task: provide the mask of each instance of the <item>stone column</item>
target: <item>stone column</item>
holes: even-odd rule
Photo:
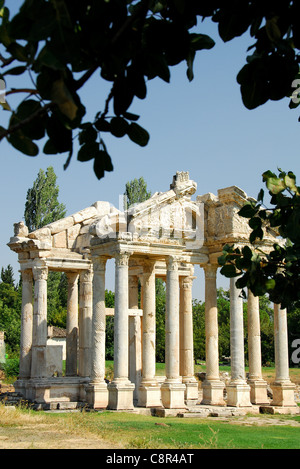
[[[167,259],[166,299],[166,319],[165,328],[166,332],[165,351],[166,373],[166,379],[161,388],[162,405],[167,408],[185,408],[184,398],[185,387],[179,374],[179,287],[178,266],[178,262],[176,258],[170,255]]]
[[[93,260],[93,305],[92,328],[92,351],[91,374],[91,379],[90,383],[87,387],[87,400],[89,404],[95,408],[106,408],[108,404],[108,396],[107,385],[105,381],[105,337],[106,319],[105,296],[105,282],[106,258],[99,257]]]
[[[133,395],[133,399],[137,401],[138,399],[138,391],[141,379],[142,359],[141,326],[141,316],[129,316],[129,378],[131,382],[135,384],[135,387]],[[138,309],[138,276],[134,275],[129,275],[129,309]]]
[[[236,278],[230,278],[230,335],[231,357],[231,380],[227,387],[227,405],[232,406],[251,406],[250,399],[250,387],[246,382],[245,378],[244,341],[243,316],[243,302],[240,296],[241,291],[235,287]]]
[[[160,388],[155,376],[156,370],[156,301],[155,272],[155,262],[148,261],[144,263],[143,270],[143,316],[142,339],[142,378],[139,390],[138,405],[145,407],[157,407],[161,406],[160,393]]]
[[[78,347],[78,280],[79,276],[78,273],[72,272],[67,272],[68,286],[67,316],[66,335],[66,376],[77,376],[77,369]]]
[[[128,325],[128,308],[129,304],[128,299],[128,266],[129,254],[124,252],[116,254],[115,261],[115,306],[114,329],[114,380],[108,385],[109,393],[109,408],[118,410],[123,409],[133,409],[133,397],[134,385],[128,379],[129,370],[128,363],[128,344],[129,340]]]
[[[32,270],[26,270],[21,272],[22,278],[22,300],[21,323],[20,353],[19,376],[20,380],[29,379],[31,374],[31,366],[32,344],[33,320],[33,277]]]
[[[182,377],[182,381],[185,386],[185,400],[187,404],[192,404],[197,402],[198,398],[198,383],[194,375],[193,324],[192,299],[192,282],[195,277],[191,276],[187,276],[180,279],[180,374]]]
[[[203,397],[202,404],[215,405],[223,405],[225,404],[223,396],[224,384],[220,379],[219,374],[219,361],[218,326],[217,292],[216,278],[217,270],[217,266],[208,264],[204,267],[205,275],[205,322],[206,344],[206,378],[202,385],[203,393]]]
[[[270,385],[273,392],[273,399],[270,405],[284,407],[296,407],[294,396],[295,385],[290,381],[289,372],[288,341],[286,309],[281,309],[280,305],[274,303],[274,331],[275,353],[275,360],[276,374],[275,381]]]
[[[31,374],[31,378],[42,378],[47,377],[47,364],[46,357],[47,335],[47,286],[48,268],[45,266],[33,266],[33,274],[35,283],[34,286],[34,296],[33,319],[32,355]]]
[[[260,326],[259,303],[259,297],[255,297],[252,292],[248,290],[248,349],[249,371],[249,377],[247,382],[250,386],[250,399],[252,404],[268,404],[269,400],[267,396],[267,383],[262,379],[261,360],[261,345]]]
[[[79,309],[79,355],[78,374],[82,377],[90,377],[91,375],[92,333],[92,324],[93,302],[93,290],[92,286],[93,278],[93,274],[92,270],[87,270],[80,273]]]

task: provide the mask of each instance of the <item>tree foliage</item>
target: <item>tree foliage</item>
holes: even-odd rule
[[[249,240],[251,246],[246,246],[241,249],[230,245],[224,246],[223,255],[219,258],[219,262],[222,266],[221,273],[227,277],[239,277],[236,283],[238,289],[248,287],[257,296],[261,296],[267,293],[272,302],[280,304],[284,308],[300,300],[300,188],[296,184],[296,177],[292,171],[286,172],[279,170],[279,175],[267,170],[262,176],[270,195],[270,201],[268,206],[264,206],[264,189],[260,191],[256,200],[249,201],[239,211],[240,216],[248,219],[251,232]],[[276,230],[279,236],[278,241],[274,243],[270,251],[264,250],[262,243],[268,230]]]
[[[11,265],[10,264],[4,269],[2,266],[1,273],[1,278],[2,282],[10,285],[14,286],[14,278],[13,269]]]
[[[137,203],[141,203],[141,202],[145,201],[151,197],[151,192],[147,190],[147,184],[142,176],[138,179],[136,178],[126,183],[124,196],[125,200],[126,207],[130,208],[129,207]]]
[[[55,184],[57,178],[52,166],[47,168],[46,172],[40,169],[37,177],[33,184],[33,188],[28,188],[24,214],[25,222],[30,232],[40,228],[54,221],[64,218],[66,214],[65,205],[58,202],[59,187]]]
[[[147,82],[157,77],[170,83],[171,67],[183,62],[187,63],[187,76],[190,81],[194,78],[193,66],[197,51],[212,49],[215,43],[213,39],[202,33],[199,23],[208,17],[217,24],[220,37],[226,42],[249,31],[254,43],[248,47],[253,52],[237,76],[243,101],[247,108],[252,109],[271,99],[277,100],[295,93],[290,107],[296,107],[299,102],[297,89],[293,90],[292,85],[299,75],[300,19],[298,2],[285,0],[280,2],[235,0],[207,2],[175,0],[24,0],[19,12],[11,18],[4,0],[0,0],[2,22],[0,29],[2,76],[7,86],[7,100],[13,94],[19,98],[17,108],[12,110],[7,102],[3,106],[12,113],[7,128],[0,128],[0,139],[6,138],[13,147],[30,156],[36,156],[39,152],[38,142],[43,141],[43,153],[48,154],[68,153],[66,168],[71,160],[77,138],[79,146],[77,159],[82,162],[93,160],[95,174],[100,180],[107,171],[113,171],[113,165],[105,141],[105,135],[110,134],[117,138],[126,137],[143,148],[149,142],[149,132],[137,123],[140,116],[128,111],[136,98],[143,100],[147,95]],[[86,120],[86,107],[80,96],[81,91],[93,75],[98,76],[100,88],[102,80],[110,84],[110,91],[104,103],[99,103],[99,109],[93,120]],[[20,81],[19,87],[9,87],[12,78]],[[24,89],[24,78],[28,76],[32,86]]]

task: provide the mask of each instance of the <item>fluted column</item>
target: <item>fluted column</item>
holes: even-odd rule
[[[93,305],[92,328],[92,351],[91,374],[91,381],[87,388],[87,400],[89,404],[95,408],[106,408],[108,404],[108,396],[107,385],[105,382],[105,334],[106,320],[105,297],[105,284],[106,258],[99,257],[94,259],[93,260]]]
[[[129,378],[131,382],[135,384],[135,387],[133,395],[134,400],[138,400],[138,391],[141,379],[142,361],[142,348],[141,327],[142,329],[141,321],[141,317],[138,315],[134,316],[129,316]],[[129,275],[129,309],[139,309],[138,294],[138,276],[134,275]]]
[[[250,399],[252,404],[268,404],[269,402],[267,395],[267,383],[262,379],[261,358],[261,343],[260,326],[259,303],[259,297],[255,297],[252,292],[248,290],[248,349],[249,373],[249,377],[247,381],[250,386]]]
[[[48,268],[45,266],[33,266],[34,286],[34,296],[33,319],[32,357],[31,372],[31,378],[42,378],[47,376],[46,350],[47,342],[47,286]]]
[[[182,383],[182,380],[179,373],[179,286],[178,265],[178,261],[176,257],[170,256],[167,259],[166,299],[166,316],[165,329],[166,333],[165,348],[166,376],[166,380],[161,387],[161,396],[164,407],[169,408],[180,408],[184,407],[184,395],[185,387]]]
[[[128,361],[129,356],[128,351],[128,340],[129,336],[128,325],[128,272],[128,268],[129,254],[125,252],[121,253],[117,253],[115,257],[115,306],[114,329],[114,380],[108,385],[109,391],[109,408],[114,409],[133,409],[133,395],[134,385],[128,379],[129,372]]]
[[[20,352],[19,379],[29,379],[31,374],[31,366],[32,344],[33,320],[33,275],[32,270],[26,270],[21,272],[22,278],[22,300],[21,323]]]
[[[271,403],[273,406],[290,407],[295,407],[296,405],[294,397],[294,393],[295,385],[290,381],[289,372],[288,342],[287,319],[286,309],[282,309],[279,304],[274,304],[274,332],[275,354],[275,361],[276,375],[274,383],[271,384],[271,388],[273,392],[273,399]]]
[[[78,273],[72,272],[67,272],[68,286],[67,314],[66,335],[66,376],[76,376],[77,374],[78,343],[78,280],[79,276]]]
[[[190,404],[198,402],[198,383],[194,375],[194,357],[193,334],[193,322],[192,299],[192,284],[195,277],[191,276],[187,276],[180,279],[180,374],[182,377],[182,381],[185,386],[185,401]]]
[[[93,274],[92,270],[87,270],[80,273],[79,309],[79,355],[78,374],[82,377],[91,377],[92,337],[92,325],[93,303],[93,290],[92,286],[93,278]]]
[[[202,404],[217,405],[221,405],[225,404],[223,397],[224,383],[220,381],[219,372],[219,360],[218,327],[217,291],[216,278],[217,270],[217,266],[209,264],[204,267],[205,275],[205,322],[206,344],[206,378],[202,385],[203,393],[203,397]]]
[[[229,384],[227,387],[227,405],[234,406],[251,406],[250,399],[250,388],[247,384],[245,378],[244,340],[243,317],[243,302],[240,295],[241,291],[235,287],[236,278],[230,278],[230,335],[231,357],[231,379]]]
[[[160,389],[155,377],[156,367],[156,306],[155,267],[155,262],[149,261],[145,261],[143,268],[143,316],[142,339],[142,378],[139,390],[139,396],[138,405],[146,407],[155,407],[161,405],[160,398]]]

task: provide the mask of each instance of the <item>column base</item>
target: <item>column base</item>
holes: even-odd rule
[[[270,401],[268,398],[267,393],[267,382],[261,379],[250,379],[246,382],[250,387],[250,400],[253,405],[269,405]]]
[[[250,400],[250,386],[246,382],[241,380],[242,381],[233,381],[226,386],[227,394],[227,405],[235,407],[252,407]]]
[[[177,408],[185,408],[186,406],[184,401],[185,393],[185,385],[179,382],[171,382],[167,381],[161,385],[161,395],[162,405],[166,408],[170,409]]]
[[[161,399],[160,386],[156,383],[141,383],[138,389],[138,404],[136,404],[140,407],[162,407]]]
[[[128,380],[121,380],[119,381],[112,381],[108,386],[109,396],[108,405],[108,409],[115,410],[132,410],[134,406],[133,405],[133,394],[135,385]]]
[[[107,384],[104,382],[90,382],[86,387],[86,400],[89,406],[95,409],[106,409],[108,405],[108,393]]]
[[[294,393],[295,389],[295,385],[290,381],[285,382],[275,382],[270,385],[273,392],[273,398],[271,402],[271,406],[292,407],[297,406],[295,399]]]
[[[202,384],[203,396],[203,400],[202,398],[201,404],[208,405],[224,406],[225,405],[224,396],[223,391],[224,393],[224,388],[225,386],[223,382],[219,380],[213,381],[205,380]]]
[[[20,394],[25,397],[26,395],[26,390],[29,382],[29,378],[18,378],[17,381],[15,381],[13,385],[16,392]]]
[[[183,377],[182,381],[185,386],[185,393],[184,395],[186,404],[190,405],[195,404],[197,403],[199,396],[198,381],[194,378],[187,378]]]

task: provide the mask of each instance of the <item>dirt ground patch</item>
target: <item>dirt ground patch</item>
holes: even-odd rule
[[[290,419],[282,419],[274,417],[270,417],[252,416],[247,416],[229,417],[218,417],[218,421],[223,421],[221,422],[229,423],[234,425],[257,426],[272,426],[274,425],[300,427],[300,422]]]
[[[43,415],[37,413],[33,415],[22,413],[13,407],[0,405],[0,449],[118,449],[123,448],[119,445],[105,440],[98,436],[84,430],[81,433],[80,430],[59,425],[56,423],[51,424]]]

